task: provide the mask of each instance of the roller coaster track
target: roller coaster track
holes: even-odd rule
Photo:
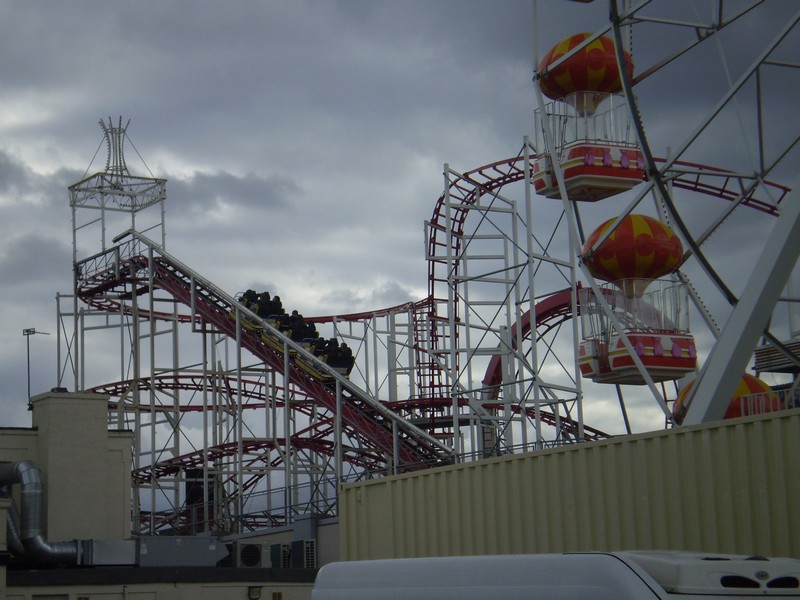
[[[428,225],[427,245],[428,267],[428,301],[419,307],[420,311],[427,311],[427,323],[434,323],[444,317],[436,314],[437,306],[446,300],[441,295],[441,286],[446,286],[450,278],[457,277],[460,266],[459,259],[466,236],[464,228],[469,212],[482,194],[498,193],[505,185],[525,180],[525,152],[530,150],[524,148],[518,155],[478,167],[452,178],[446,191],[437,200],[432,217]],[[670,181],[673,187],[718,198],[774,216],[778,215],[781,203],[790,190],[788,187],[760,179],[755,174],[742,174],[710,166],[674,160],[661,176]],[[417,361],[420,366],[418,385],[432,397],[447,395],[440,365],[434,361],[425,359],[425,353],[419,348]],[[429,329],[421,333],[428,342],[428,348],[436,350],[439,342],[435,326],[431,325]],[[447,272],[446,256],[454,257],[453,273]],[[656,164],[666,164],[665,158],[654,158]],[[532,164],[536,157],[532,154],[529,158]],[[458,319],[457,313],[452,318]],[[458,311],[457,302],[454,308]]]
[[[263,381],[236,378],[230,375],[216,376],[212,386],[203,375],[163,374],[157,376],[117,382],[93,387],[90,391],[121,399],[117,402],[109,402],[109,409],[113,411],[123,406],[128,410],[135,409],[147,411],[171,411],[172,407],[142,403],[135,407],[128,400],[134,387],[144,391],[169,391],[178,390],[199,393],[216,386],[229,396],[239,393],[242,399],[241,408],[245,410],[266,408],[268,404]],[[182,470],[202,466],[204,454],[209,461],[234,456],[239,451],[248,453],[259,449],[265,451],[283,448],[286,442],[284,438],[250,438],[243,440],[241,449],[235,441],[211,446],[206,453],[201,449],[136,469],[132,473],[134,482],[144,484],[164,476],[174,475]],[[322,417],[315,413],[313,399],[302,395],[302,390],[292,398],[292,409],[315,419],[309,426],[290,437],[291,446],[298,449],[310,449],[322,455],[333,457],[335,449],[330,437],[334,431],[335,424],[332,416]],[[370,472],[379,469],[384,459],[381,453],[369,448],[345,447],[343,451],[345,461]],[[188,403],[181,406],[181,412],[199,412],[216,408]],[[277,393],[273,403],[277,409],[286,404]],[[217,410],[231,410],[231,406],[227,404]],[[278,393],[281,388],[273,389]],[[277,466],[277,462],[269,466]]]
[[[161,374],[154,377],[143,377],[137,380],[130,379],[100,385],[90,388],[92,392],[102,394],[114,398],[120,398],[119,402],[109,401],[109,408],[113,410],[122,407],[147,411],[172,410],[172,407],[140,403],[134,407],[130,399],[131,392],[135,389],[142,391],[169,391],[178,390],[199,393],[206,391],[217,391],[232,396],[237,393],[241,395],[243,409],[258,409],[267,407],[266,397],[263,391],[264,383],[261,381],[235,377],[228,375],[213,375],[214,382],[210,383],[208,378],[201,374]],[[200,412],[207,409],[201,404],[186,403],[181,406],[181,412]],[[311,398],[298,401],[295,397],[292,404],[302,407],[312,403]],[[274,403],[277,408],[283,406],[284,402],[276,397]],[[280,387],[275,391],[281,391]]]
[[[334,416],[340,404],[342,428],[363,446],[376,450],[376,455],[395,456],[398,469],[411,469],[450,460],[450,451],[444,444],[400,417],[242,305],[212,284],[168,254],[158,244],[132,230],[116,238],[117,246],[79,262],[76,266],[78,296],[86,303],[101,310],[119,309],[117,298],[133,294],[142,295],[153,287],[167,292],[176,300],[191,309],[190,314],[181,316],[179,320],[196,324],[209,324],[236,341],[265,364],[280,373],[286,373],[287,379],[307,397]],[[326,375],[324,382],[300,368],[294,360],[285,361],[286,352],[295,357],[299,356]],[[243,317],[257,327],[241,327]],[[338,403],[336,387],[341,390]],[[163,313],[162,318],[175,318]]]

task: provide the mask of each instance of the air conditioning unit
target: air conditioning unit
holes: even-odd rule
[[[282,543],[280,544],[272,544],[270,547],[270,565],[272,569],[281,568],[289,568],[290,566],[291,548],[289,544]]]
[[[236,567],[245,568],[268,568],[271,566],[270,553],[270,545],[259,543],[237,542],[235,546],[235,553]]]
[[[291,543],[291,564],[292,568],[309,569],[315,569],[317,564],[316,555],[316,540],[298,540]]]

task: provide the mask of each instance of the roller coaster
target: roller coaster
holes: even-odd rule
[[[620,220],[651,198],[654,216],[674,227],[686,247],[675,278],[692,303],[693,333],[702,359],[713,353],[714,340],[727,332],[723,320],[742,303],[723,279],[711,238],[726,238],[737,219],[766,231],[789,214],[793,190],[769,177],[797,161],[796,139],[762,156],[758,171],[702,165],[697,131],[667,159],[654,157],[641,125],[643,108],[636,101],[660,69],[749,14],[720,11],[701,43],[676,37],[676,48],[637,51],[637,74],[612,96],[614,125],[640,134],[614,143],[624,149],[609,168],[624,173],[629,191],[609,193],[606,177],[601,198],[582,180],[564,181],[564,174],[603,173],[602,157],[584,149],[579,166],[560,169],[549,129],[570,121],[600,123],[603,104],[590,116],[563,102],[539,103],[536,143],[526,137],[516,155],[461,173],[445,164],[443,189],[426,224],[427,295],[420,300],[365,312],[305,317],[327,339],[353,347],[354,363],[342,368],[240,292],[226,292],[166,251],[166,180],[130,174],[123,153],[127,124],[101,121],[108,153],[105,169],[70,186],[76,283],[71,294],[59,295],[59,384],[108,395],[110,426],[134,431],[133,510],[140,532],[232,534],[290,524],[303,513],[336,515],[337,485],[349,481],[594,440],[677,424],[671,408],[684,382],[650,367],[665,358],[662,340],[675,331],[669,327],[631,329],[628,302],[663,312],[665,305],[655,291],[627,301],[621,291],[603,291],[585,265],[600,247],[584,248],[583,226],[611,213]],[[791,326],[788,332],[768,330],[746,349],[763,371],[786,374],[788,388],[795,389],[798,364]],[[587,318],[607,316],[602,334],[611,337],[628,370],[623,378],[580,369],[579,352],[587,340]],[[643,8],[614,16],[607,27],[574,46],[573,54],[609,33],[620,48],[634,27],[662,25]],[[742,74],[743,80],[784,64],[776,54],[799,19],[797,14]],[[706,198],[714,213],[701,230],[693,231],[682,218]],[[782,283],[770,292],[780,309],[794,306],[789,293],[780,301]],[[734,104],[742,86],[731,85],[722,105]],[[588,202],[569,201],[569,189],[581,189]],[[631,147],[639,153],[634,164],[619,164]],[[782,248],[781,259],[794,264],[790,249]],[[536,73],[538,78],[560,65],[557,61]],[[592,149],[608,140],[591,139]],[[719,317],[719,295],[726,305]],[[592,308],[580,298],[594,297]],[[709,123],[721,112],[714,106]]]

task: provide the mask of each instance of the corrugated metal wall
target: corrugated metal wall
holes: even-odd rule
[[[634,549],[664,549],[800,557],[800,409],[777,414],[626,437],[549,451],[504,457],[344,486],[340,496],[341,556],[342,560],[426,556]]]

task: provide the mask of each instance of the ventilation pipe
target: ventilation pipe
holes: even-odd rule
[[[9,549],[15,554],[19,554],[35,563],[50,565],[79,565],[81,544],[78,540],[59,542],[47,542],[42,535],[43,505],[43,485],[41,472],[32,461],[26,460],[13,463],[0,463],[0,497],[11,498],[9,485],[20,484],[21,515],[13,504],[8,514],[7,536]]]

